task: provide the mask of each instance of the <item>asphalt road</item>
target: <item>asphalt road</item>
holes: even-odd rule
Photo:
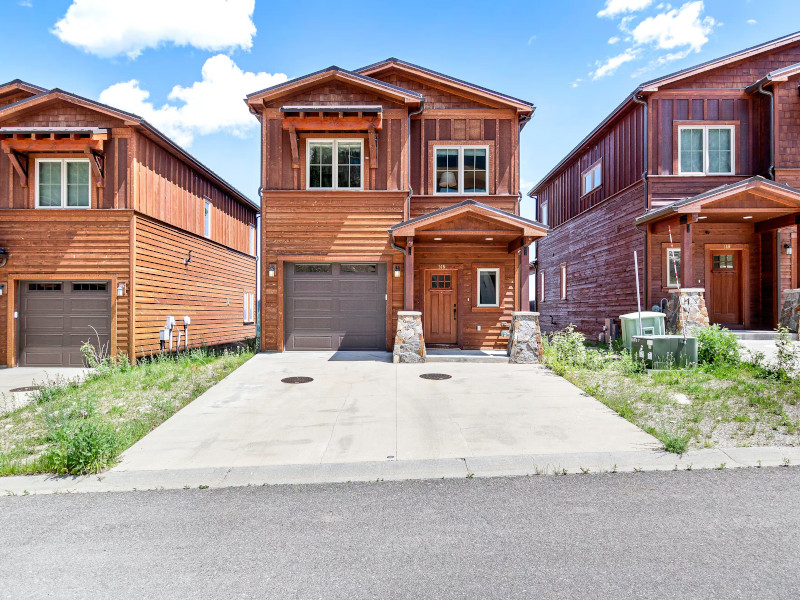
[[[800,597],[800,468],[788,468],[398,482],[41,496],[0,497],[0,595],[4,598],[250,598],[357,599],[655,598],[794,599]]]

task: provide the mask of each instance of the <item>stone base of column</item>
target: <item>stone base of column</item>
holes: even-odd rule
[[[779,327],[785,328],[796,334],[800,328],[800,289],[784,290],[784,299],[782,308],[778,323]]]
[[[525,364],[541,364],[543,360],[543,350],[541,334],[539,323],[539,312],[534,312],[521,311],[512,313],[512,320],[507,352],[510,363]]]
[[[709,319],[705,301],[703,288],[687,288],[672,293],[668,302],[665,321],[666,333],[672,335],[683,335],[685,331],[688,336],[696,329],[709,326]]]
[[[426,361],[426,354],[423,330],[420,311],[398,311],[397,328],[395,339],[393,354],[393,363],[421,363]]]

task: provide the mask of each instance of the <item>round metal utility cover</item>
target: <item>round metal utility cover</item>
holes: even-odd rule
[[[440,373],[426,373],[420,375],[420,378],[431,380],[443,380],[450,379],[452,376],[448,374]]]
[[[25,387],[21,387],[10,389],[10,392],[29,392],[39,390],[41,386],[27,386]]]
[[[281,380],[283,383],[292,384],[296,384],[312,382],[314,378],[302,376],[294,376],[292,377],[288,377]]]

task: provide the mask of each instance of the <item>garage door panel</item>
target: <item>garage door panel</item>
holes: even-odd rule
[[[73,282],[49,282],[45,284],[22,282],[20,286],[20,298],[19,365],[24,366],[83,366],[83,359],[80,352],[81,345],[88,340],[96,344],[106,345],[110,342],[111,320],[111,299],[109,289],[88,291],[74,288]],[[52,289],[59,284],[61,289]]]
[[[327,272],[299,272],[292,263],[285,265],[285,349],[290,350],[334,350],[338,349],[361,350],[385,348],[386,330],[386,268],[384,263],[373,264],[374,272],[343,272],[340,263],[331,263]]]

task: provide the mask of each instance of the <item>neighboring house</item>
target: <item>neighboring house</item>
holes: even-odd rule
[[[642,84],[528,193],[537,199],[539,220],[551,227],[549,235],[537,245],[536,275],[542,326],[552,331],[574,323],[582,332],[595,336],[602,330],[604,319],[633,311],[637,307],[633,252],[638,251],[643,310],[659,304],[680,286],[704,289],[710,321],[731,328],[774,328],[783,291],[798,286],[797,233],[800,210],[800,32]]]
[[[263,306],[261,344],[265,350],[392,349],[397,310],[421,310],[426,342],[472,348],[504,348],[512,310],[527,306],[527,245],[544,234],[545,227],[519,216],[519,133],[534,111],[529,103],[392,58],[353,72],[333,67],[248,95],[246,102],[262,123]]]
[[[255,337],[256,243],[257,206],[137,116],[56,89],[46,90],[17,80],[0,86],[0,317],[0,365],[17,366],[81,365],[80,345],[85,341],[107,345],[111,354],[140,355],[159,351],[159,332],[169,315],[175,317],[181,331],[184,315],[190,317],[190,346],[227,344]]]

